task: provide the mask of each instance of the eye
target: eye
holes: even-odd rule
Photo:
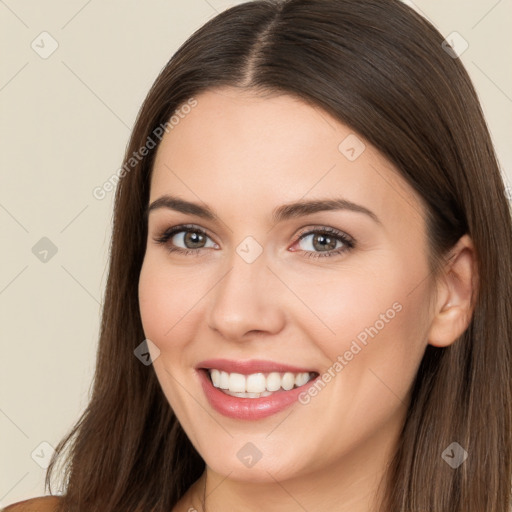
[[[333,256],[341,254],[354,248],[356,243],[353,238],[346,234],[333,228],[322,226],[302,233],[297,242],[293,245],[302,244],[301,252],[304,252],[306,257],[311,257],[316,258]],[[158,244],[165,245],[168,251],[172,253],[176,252],[185,255],[200,255],[202,249],[211,248],[219,249],[219,247],[208,235],[205,230],[193,225],[179,225],[167,229],[153,240]],[[208,240],[212,241],[208,246]]]
[[[154,239],[156,243],[166,246],[167,250],[172,253],[173,252],[181,253],[185,255],[195,254],[199,255],[201,249],[211,247],[217,248],[219,247],[214,241],[210,246],[206,245],[207,239],[211,239],[204,230],[196,226],[190,225],[181,225],[179,226],[175,226],[166,230]],[[185,247],[180,247],[175,244],[183,245]]]
[[[327,227],[319,227],[301,234],[296,244],[302,244],[302,250],[306,252],[305,256],[314,258],[335,256],[355,248],[355,242],[353,238],[346,234],[333,228]],[[306,244],[302,242],[307,241]]]

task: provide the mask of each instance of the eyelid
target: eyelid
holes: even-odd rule
[[[209,237],[214,241],[214,239],[206,229],[194,224],[178,224],[164,229],[158,232],[161,233],[153,238],[156,241],[160,241],[163,243],[170,238],[176,234],[182,231],[196,231],[201,233]]]
[[[355,244],[356,240],[350,235],[346,232],[326,225],[309,225],[299,231],[297,235],[298,239],[300,239],[306,235],[312,234],[312,232],[324,232],[335,235],[341,238],[343,238],[352,243]]]
[[[309,225],[300,229],[295,236],[299,238],[314,231],[315,232],[320,231],[327,232],[341,236],[355,243],[355,239],[345,231],[330,227],[326,225]],[[182,230],[196,230],[206,235],[214,241],[214,238],[207,229],[195,224],[179,224],[165,229],[161,231],[157,238],[161,238],[170,232],[176,233]]]

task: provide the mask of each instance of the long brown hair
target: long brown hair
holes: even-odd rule
[[[125,157],[125,164],[174,113],[191,98],[212,87],[234,86],[262,92],[291,94],[331,114],[368,140],[395,165],[403,177],[422,196],[428,215],[429,250],[434,271],[462,234],[469,233],[476,249],[480,288],[471,322],[462,337],[448,348],[427,347],[414,384],[412,398],[397,450],[389,468],[390,483],[381,512],[509,512],[512,466],[512,241],[511,212],[488,130],[473,86],[460,60],[442,47],[443,36],[418,14],[397,0],[260,0],[232,7],[206,23],[183,44],[160,73],[141,107]],[[87,408],[67,437],[61,441],[45,479],[50,490],[51,473],[64,461],[62,480],[67,487],[61,509],[73,512],[168,512],[204,470],[204,462],[190,443],[168,403],[151,366],[142,365],[133,352],[144,339],[138,303],[138,279],[145,251],[147,228],[144,212],[149,198],[149,181],[156,148],[123,173],[116,191],[111,254],[92,395]],[[442,458],[443,451],[455,441],[470,454],[462,465],[453,470]]]

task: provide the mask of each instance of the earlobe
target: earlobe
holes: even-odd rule
[[[428,343],[433,346],[440,347],[447,347],[456,341],[464,332],[470,323],[474,308],[474,299],[478,290],[478,276],[476,254],[472,240],[468,235],[463,235],[452,249],[444,269],[438,280],[437,301],[435,305],[434,314],[431,324],[428,337]]]

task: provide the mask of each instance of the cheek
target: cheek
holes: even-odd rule
[[[387,280],[385,285],[379,285],[377,293],[375,281],[371,277],[367,280],[362,278],[346,280],[335,296],[310,296],[323,315],[322,319],[336,334],[329,336],[317,336],[314,341],[326,357],[320,378],[326,384],[317,386],[319,390],[302,396],[302,403],[311,408],[310,416],[324,417],[326,425],[337,425],[325,432],[325,439],[329,441],[333,450],[342,449],[347,440],[364,443],[366,439],[380,432],[386,432],[405,412],[409,393],[425,348],[427,293],[426,286],[420,286],[411,294],[408,285],[409,279]],[[340,439],[339,432],[345,432],[344,438]]]
[[[143,262],[139,280],[139,306],[145,336],[158,345],[161,351],[166,351],[172,348],[180,348],[186,341],[183,337],[176,335],[193,319],[193,307],[205,292],[201,287],[201,281],[192,277],[190,272],[183,272],[181,278],[179,270],[172,269],[158,258],[149,253]]]
[[[325,368],[336,374],[344,374],[343,382],[350,381],[352,392],[379,396],[372,387],[382,388],[382,393],[386,391],[379,380],[379,376],[401,395],[405,395],[418,367],[427,342],[429,293],[424,267],[390,260],[363,272],[347,270],[338,274],[339,278],[319,281],[317,286],[302,290],[315,315],[308,315],[308,320],[302,319],[302,328],[311,334],[317,345],[325,356]]]
[[[166,288],[165,283],[159,278],[160,274],[152,263],[146,257],[143,263],[139,279],[139,306],[145,336],[155,342],[163,337],[166,330],[165,325],[169,330],[170,324],[170,319],[167,314],[173,310],[172,295],[166,293]]]
[[[190,271],[183,271],[180,279],[180,270],[172,268],[158,255],[150,252],[145,257],[140,273],[138,291],[140,313],[145,337],[153,342],[160,351],[160,356],[153,362],[153,368],[168,401],[174,411],[180,418],[193,417],[195,401],[190,402],[189,395],[183,395],[181,384],[190,376],[186,373],[190,370],[189,352],[185,348],[194,334],[198,322],[194,316],[195,310],[194,306],[205,291],[198,288],[199,283],[190,278]]]

